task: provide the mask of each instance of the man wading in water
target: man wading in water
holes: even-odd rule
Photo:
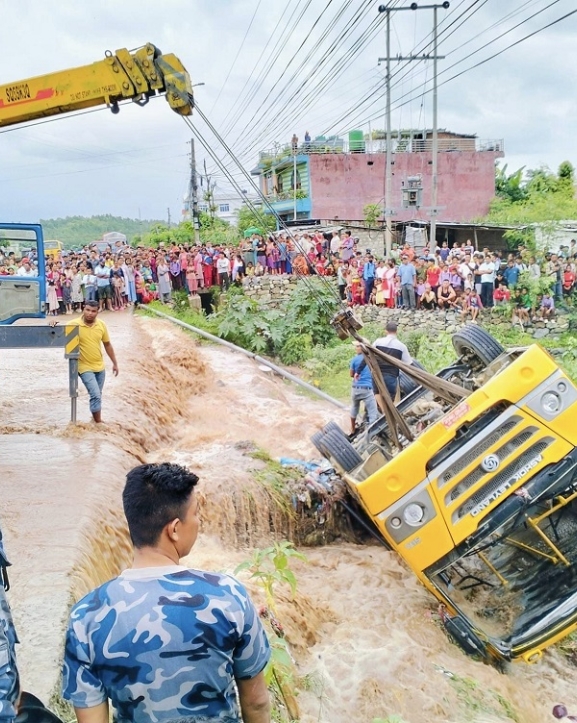
[[[101,409],[102,391],[105,380],[105,365],[101,345],[103,345],[106,352],[113,364],[113,373],[116,377],[119,372],[114,350],[110,341],[108,330],[104,322],[97,318],[99,310],[98,301],[86,301],[84,309],[81,317],[68,323],[79,327],[79,375],[90,396],[89,405],[95,423],[101,423]],[[54,326],[58,323],[52,320],[49,326]]]
[[[115,720],[125,723],[193,723],[270,723],[270,702],[263,671],[270,657],[269,645],[257,612],[244,587],[230,575],[192,569],[180,563],[196,542],[199,527],[198,504],[194,489],[199,477],[182,466],[167,463],[139,465],[128,473],[122,501],[135,554],[132,567],[87,595],[71,611],[66,638],[63,673],[63,697],[72,702],[79,723],[109,723],[108,700],[113,703]]]

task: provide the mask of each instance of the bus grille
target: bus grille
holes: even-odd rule
[[[539,430],[534,426],[530,426],[519,433],[499,448],[494,453],[498,458],[500,463],[505,462],[520,447],[530,440]],[[445,504],[448,505],[457,499],[481,479],[488,474],[480,464],[463,478],[459,482],[445,497]]]
[[[517,474],[539,455],[543,453],[555,440],[551,437],[545,437],[534,444],[524,452],[511,463],[492,477],[479,489],[469,498],[458,507],[453,514],[452,519],[454,523],[459,520],[492,494],[497,491],[500,486],[509,481],[513,484],[519,480],[514,479]],[[529,472],[525,476],[529,478],[533,475]]]
[[[437,484],[439,489],[443,488],[463,470],[490,448],[500,440],[520,423],[524,419],[519,415],[514,415],[487,436],[479,441],[473,448],[454,462],[442,475],[438,480]]]

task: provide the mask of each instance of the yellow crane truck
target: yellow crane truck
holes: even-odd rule
[[[312,441],[341,473],[351,493],[389,547],[395,549],[428,590],[439,600],[440,614],[449,632],[467,651],[494,660],[538,661],[544,649],[577,629],[577,389],[551,355],[538,345],[506,351],[489,333],[471,323],[453,335],[456,362],[434,376],[385,355],[385,361],[400,368],[405,397],[395,406],[389,396],[386,415],[350,438],[333,422],[316,434]],[[335,323],[340,334],[358,336],[358,327],[345,312]],[[375,378],[379,376],[377,361],[383,354],[367,343],[362,347]]]
[[[114,113],[118,113],[122,101],[131,101],[144,106],[154,95],[164,95],[172,110],[182,115],[191,115],[193,108],[192,84],[189,75],[177,57],[171,54],[162,54],[152,43],[134,51],[123,49],[106,53],[105,58],[89,65],[61,71],[0,86],[0,128],[99,106],[107,106]],[[66,327],[30,326],[9,326],[20,317],[44,317],[46,294],[46,274],[45,255],[54,251],[45,247],[41,226],[37,224],[0,223],[0,260],[7,258],[16,273],[0,276],[0,348],[66,346],[68,352],[67,335],[69,331]],[[9,586],[6,570],[8,563],[2,544],[2,535],[0,529],[0,719],[14,720],[19,699],[19,719],[30,721],[58,721],[57,717],[45,709],[36,697],[28,693],[20,695],[14,648],[16,637],[5,593]],[[31,259],[36,262],[37,276],[18,274]],[[74,387],[78,374],[72,371],[77,363],[71,352],[71,393],[75,410]]]
[[[184,116],[191,115],[193,110],[192,84],[188,73],[178,58],[172,54],[164,54],[151,43],[132,52],[122,48],[113,53],[108,51],[104,58],[91,64],[6,84],[0,86],[0,133],[2,128],[57,115],[80,111],[99,106],[107,107],[117,114],[123,101],[131,101],[144,107],[153,96],[164,95],[170,107],[177,113]],[[37,261],[38,276],[0,276],[0,325],[8,325],[23,317],[43,317],[46,298],[46,285],[45,250],[42,228],[37,224],[0,223],[0,251],[13,256],[15,263],[31,256]]]

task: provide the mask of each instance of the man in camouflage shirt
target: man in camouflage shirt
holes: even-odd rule
[[[197,500],[193,490],[199,478],[181,466],[170,464],[139,465],[128,474],[123,496],[124,509],[134,549],[134,566],[86,596],[72,608],[67,632],[63,673],[63,697],[73,703],[79,723],[109,723],[108,699],[112,702],[117,723],[240,723],[270,723],[270,704],[263,671],[270,657],[269,645],[257,613],[243,585],[228,575],[194,570],[178,564],[190,552],[198,533]]]
[[[16,662],[15,647],[18,640],[14,626],[10,608],[5,593],[8,588],[6,569],[9,563],[4,550],[1,529],[0,531],[0,723],[13,723],[16,717],[17,704],[20,693],[19,677]]]

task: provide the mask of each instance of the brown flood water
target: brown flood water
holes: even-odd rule
[[[248,548],[265,544],[287,533],[287,525],[250,473],[259,464],[243,453],[244,442],[253,442],[275,456],[313,457],[309,436],[330,418],[344,424],[347,416],[327,404],[301,395],[294,387],[259,370],[252,361],[218,347],[202,346],[167,322],[111,313],[106,316],[120,363],[120,377],[106,380],[104,410],[107,424],[97,431],[90,422],[84,389],[79,400],[79,426],[68,426],[67,370],[61,352],[40,350],[2,352],[3,391],[0,412],[0,515],[12,563],[10,596],[22,642],[19,653],[24,687],[47,699],[57,682],[64,621],[69,603],[97,584],[113,576],[129,562],[130,551],[119,507],[124,473],[138,461],[174,461],[189,465],[201,478],[203,533],[188,562],[197,567],[231,570],[249,555]],[[309,563],[295,566],[300,586],[295,601],[281,595],[278,611],[301,675],[307,676],[309,689],[298,695],[303,722],[370,723],[374,718],[397,714],[408,723],[445,723],[511,721],[542,723],[551,719],[552,705],[563,701],[571,712],[577,711],[576,671],[558,651],[550,651],[538,666],[516,665],[505,675],[472,660],[450,643],[435,621],[435,603],[392,552],[373,546],[337,544],[305,550]],[[475,681],[468,686],[458,681],[463,677]],[[499,704],[499,695],[511,705]]]

